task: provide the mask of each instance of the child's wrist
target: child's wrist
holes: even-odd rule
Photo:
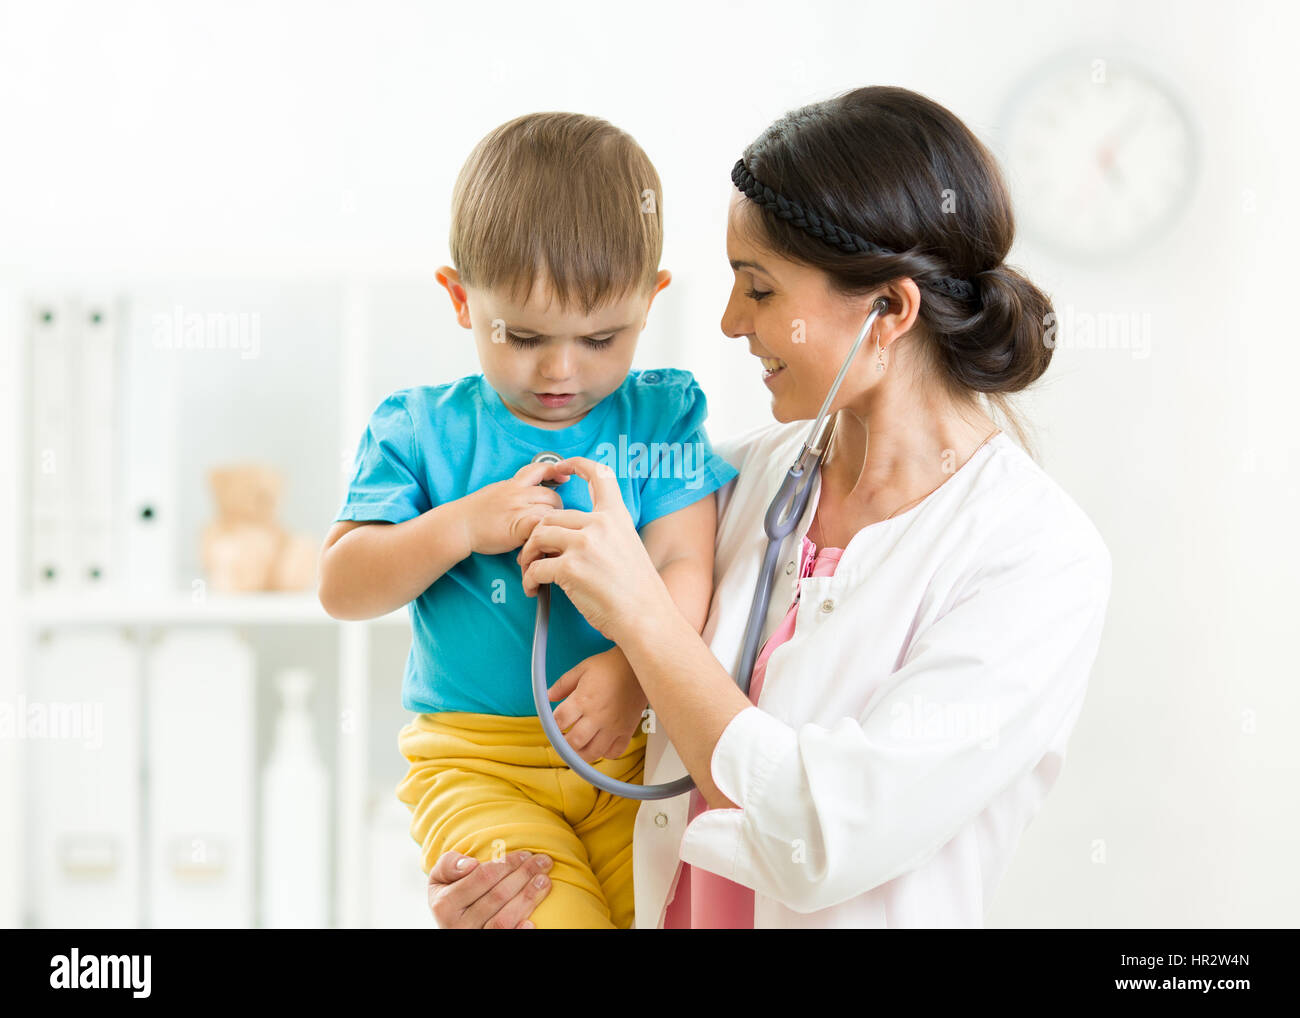
[[[612,649],[621,657],[624,665],[624,673],[627,680],[635,691],[632,695],[634,700],[639,704],[639,708],[642,712],[649,704],[648,698],[622,648],[616,644]]]
[[[457,543],[457,548],[461,553],[461,560],[469,557],[474,552],[474,536],[472,524],[473,514],[468,509],[467,499],[462,497],[442,506],[448,513],[450,525],[458,536]]]

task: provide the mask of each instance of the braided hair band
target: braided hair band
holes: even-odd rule
[[[758,181],[746,167],[743,158],[736,162],[731,175],[733,183],[743,194],[781,219],[848,253],[863,253],[886,256],[896,255],[897,252],[873,243],[832,223],[812,210],[784,197]],[[969,299],[975,296],[975,286],[967,280],[949,277],[941,277],[925,282],[931,287],[958,299]]]

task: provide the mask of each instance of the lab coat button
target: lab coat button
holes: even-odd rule
[[[668,817],[664,812],[660,811],[655,814],[654,821],[658,827],[666,827],[668,822]]]
[[[821,602],[820,608],[823,613],[829,613],[833,611],[834,607],[834,600],[828,597]]]
[[[793,573],[795,566],[795,562],[791,561],[787,563],[785,571],[787,575]]]

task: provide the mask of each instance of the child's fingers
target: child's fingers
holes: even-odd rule
[[[521,513],[516,516],[511,525],[510,534],[512,542],[517,546],[521,546],[526,543],[533,531],[545,515],[552,510],[544,507],[538,507]]]
[[[594,762],[602,758],[606,759],[610,758],[610,739],[603,733],[597,738],[592,740],[587,747],[587,751],[589,755],[588,762]]]
[[[610,735],[600,740],[601,744],[595,754],[594,758],[597,759],[603,758],[609,760],[615,759],[622,755],[623,749],[620,748],[620,741],[625,745],[628,740],[624,739],[622,740],[616,735]]]
[[[570,700],[566,701],[554,709],[553,713],[558,727],[562,733],[582,719],[582,709]]]
[[[590,755],[588,747],[599,733],[599,727],[589,719],[584,717],[579,719],[569,730],[565,735],[566,740],[575,751],[587,762],[591,762],[599,757]]]
[[[581,673],[580,669],[576,668],[565,673],[549,688],[548,699],[554,701],[564,698],[574,691],[579,683]]]
[[[561,483],[565,483],[574,471],[560,467],[560,465],[546,462],[524,464],[514,475],[515,480],[528,485],[538,485],[544,480],[551,480]]]

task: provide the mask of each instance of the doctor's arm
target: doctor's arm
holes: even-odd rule
[[[570,697],[556,712],[556,720],[575,749],[590,763],[601,756],[616,757],[624,753],[629,739],[643,723],[646,706],[654,707],[621,648],[617,644],[608,651],[594,656],[560,678],[551,689],[551,699]],[[711,492],[691,504],[649,521],[639,532],[647,556],[659,576],[662,587],[688,625],[698,634],[706,622],[712,595],[714,546],[717,516],[715,495]]]
[[[707,620],[712,597],[718,502],[714,493],[688,507],[649,523],[640,532],[648,555],[678,611],[661,610],[645,616],[633,637],[618,641],[657,716],[709,807],[738,808],[711,780],[709,763],[716,743],[730,720],[751,704],[699,635]]]
[[[727,797],[740,808],[705,812],[687,826],[680,857],[771,897],[802,914],[840,904],[923,864],[1009,785],[1034,771],[1061,730],[1077,718],[1100,637],[1110,583],[1110,558],[1101,542],[1070,546],[1046,541],[1025,541],[999,554],[971,579],[948,611],[916,637],[902,666],[886,677],[870,677],[877,686],[859,718],[845,717],[829,728],[809,723],[796,728],[749,704],[700,640],[665,614],[656,630],[629,636],[627,652],[674,745],[703,792],[710,776],[709,801]],[[1056,760],[1042,774],[1043,794],[1055,778]]]

